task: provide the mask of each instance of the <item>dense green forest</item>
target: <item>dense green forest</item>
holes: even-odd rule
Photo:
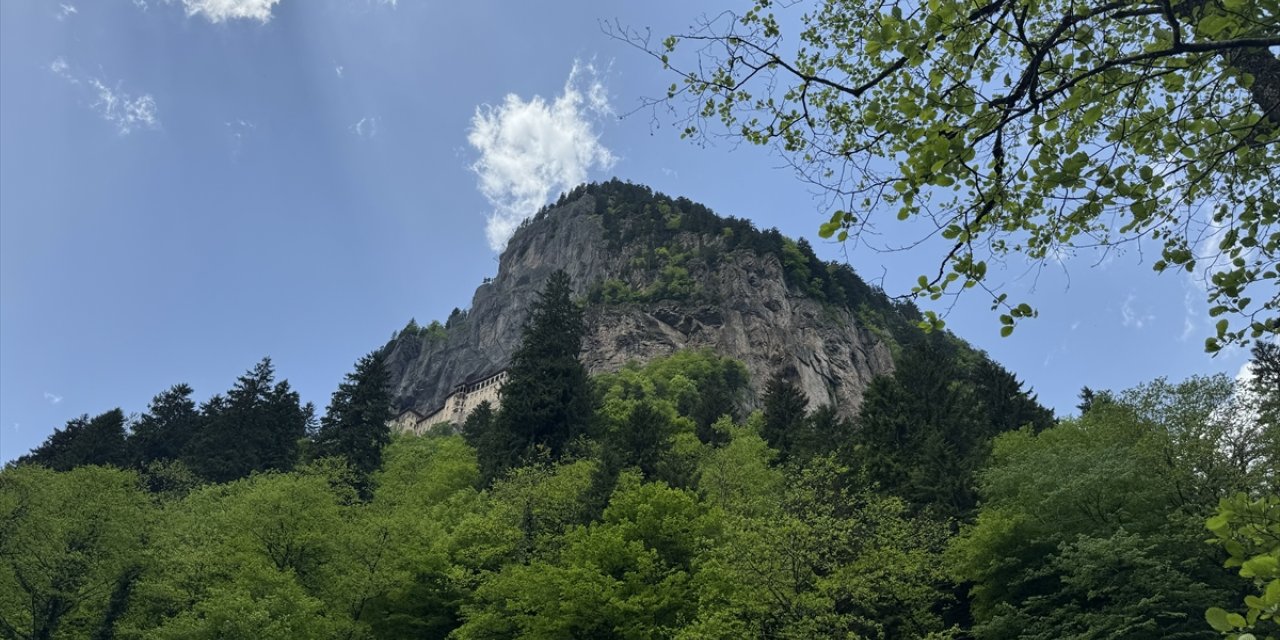
[[[769,381],[759,411],[745,412],[748,375],[741,364],[706,351],[689,351],[591,378],[579,362],[583,312],[562,272],[550,278],[524,332],[499,409],[484,404],[465,421],[421,437],[392,437],[386,376],[376,352],[358,361],[319,419],[264,359],[225,392],[197,405],[188,385],[167,389],[138,417],[116,410],[72,420],[29,455],[0,471],[0,638],[495,638],[1161,638],[1274,637],[1280,597],[1280,346],[1254,346],[1254,380],[1246,385],[1223,376],[1151,383],[1116,392],[1082,391],[1079,415],[1055,420],[1008,372],[937,332],[903,347],[894,374],[873,381],[858,412],[810,405],[782,370]]]

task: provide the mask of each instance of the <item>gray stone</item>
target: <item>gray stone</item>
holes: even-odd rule
[[[832,403],[847,415],[858,408],[865,388],[875,376],[893,371],[890,348],[857,321],[851,312],[827,306],[788,290],[778,258],[741,250],[721,251],[709,266],[690,266],[690,275],[705,293],[699,300],[718,300],[718,304],[672,300],[587,307],[583,362],[591,373],[615,371],[631,360],[645,361],[687,348],[708,348],[744,363],[751,375],[752,396],[758,397],[771,374],[782,367],[794,368],[794,379],[816,405]],[[476,290],[468,315],[443,337],[401,336],[387,345],[386,357],[398,409],[413,408],[425,414],[436,409],[454,386],[487,376],[505,368],[517,346],[532,302],[551,273],[562,268],[571,277],[576,293],[582,296],[605,279],[618,279],[640,290],[658,278],[654,270],[637,267],[633,260],[650,249],[641,243],[614,251],[607,246],[601,219],[594,214],[594,196],[588,194],[531,220],[516,233],[501,256],[497,276]],[[682,234],[676,241],[683,249],[716,250],[722,242],[717,237]]]

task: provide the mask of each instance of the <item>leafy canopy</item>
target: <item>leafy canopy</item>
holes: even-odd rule
[[[819,235],[877,249],[875,228],[887,215],[920,223],[920,244],[940,251],[938,269],[922,274],[912,293],[936,299],[978,286],[992,295],[1006,336],[1018,320],[1036,314],[1029,304],[1008,300],[988,268],[1017,254],[1039,265],[1083,249],[1110,250],[1143,243],[1160,248],[1154,270],[1203,271],[1212,316],[1219,317],[1208,351],[1280,331],[1280,296],[1275,295],[1280,251],[1280,57],[1280,4],[1275,0],[1154,0],[1021,2],[1012,0],[827,0],[807,8],[794,34],[788,17],[775,17],[773,0],[756,0],[749,10],[702,20],[691,32],[651,44],[647,33],[614,26],[613,34],[650,53],[680,77],[662,101],[684,124],[684,136],[702,139],[721,124],[727,137],[776,147],[804,179],[829,191],[833,212]],[[673,108],[682,100],[689,108],[682,116]],[[943,324],[937,316],[926,314],[933,327]]]

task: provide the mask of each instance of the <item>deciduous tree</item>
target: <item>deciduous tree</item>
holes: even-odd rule
[[[921,274],[913,294],[936,298],[976,286],[991,293],[1006,333],[1035,311],[1025,302],[1010,301],[991,277],[991,265],[1016,256],[1041,264],[1086,248],[1109,250],[1142,244],[1158,249],[1155,271],[1203,271],[1216,330],[1206,343],[1208,350],[1280,331],[1280,296],[1275,295],[1280,255],[1280,6],[1273,0],[1156,0],[1015,2],[1011,0],[823,0],[798,17],[774,14],[797,5],[757,0],[743,13],[725,12],[656,44],[645,33],[616,27],[611,31],[655,56],[678,77],[664,100],[689,138],[723,134],[753,144],[774,145],[804,179],[829,191],[832,215],[819,234],[884,250],[875,237],[887,217],[919,221],[922,240],[940,235],[933,267]]]

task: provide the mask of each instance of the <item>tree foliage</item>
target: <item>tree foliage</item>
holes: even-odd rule
[[[1012,376],[939,333],[907,346],[896,373],[869,388],[866,408],[852,423],[831,406],[805,411],[802,395],[776,380],[765,410],[741,416],[746,378],[742,365],[707,351],[683,352],[595,378],[587,425],[555,454],[545,444],[494,477],[485,477],[482,434],[493,431],[493,414],[467,421],[462,434],[398,435],[384,446],[375,470],[360,469],[346,456],[331,456],[218,482],[201,481],[180,461],[157,456],[140,471],[78,463],[65,472],[27,461],[0,470],[0,638],[269,638],[744,638],[1194,638],[1273,633],[1275,448],[1256,380],[1248,394],[1226,377],[1154,382],[1125,392],[1105,392],[1081,418],[1050,426],[1047,414]],[[189,393],[179,389],[152,403],[153,436],[190,417]],[[226,416],[254,382],[245,379],[196,415]],[[326,420],[329,430],[359,403],[340,390]],[[1208,522],[1219,546],[1204,544],[1204,525]],[[357,366],[348,395],[360,398]],[[268,398],[279,384],[258,384]]]
[[[375,352],[358,359],[354,371],[348,374],[333,395],[316,438],[319,455],[342,456],[354,470],[363,475],[371,473],[380,467],[382,450],[390,440],[389,420],[393,417],[387,372],[379,355]]]
[[[128,461],[126,446],[125,415],[117,408],[92,418],[86,415],[70,420],[63,429],[57,430],[47,438],[45,442],[18,461],[40,464],[59,471],[66,471],[83,465],[107,465],[124,466]]]
[[[216,482],[225,482],[246,476],[255,471],[288,470],[296,462],[299,442],[305,435],[313,416],[313,407],[302,403],[287,381],[276,382],[274,366],[269,358],[265,358],[238,379],[234,386],[223,396],[216,396],[200,406],[204,423],[187,445],[185,459],[189,466],[205,479]]]
[[[1207,349],[1280,331],[1280,298],[1274,296],[1280,258],[1280,57],[1280,6],[1273,0],[1039,2],[947,0],[862,2],[827,0],[814,4],[796,21],[771,0],[757,0],[745,13],[726,12],[655,44],[646,33],[614,27],[613,34],[647,51],[678,76],[665,99],[689,138],[715,134],[718,123],[728,137],[778,148],[804,180],[829,190],[833,212],[820,234],[881,249],[873,233],[886,216],[918,221],[923,238],[940,237],[938,268],[922,274],[912,293],[936,299],[977,285],[992,294],[1006,332],[1035,310],[1006,296],[989,274],[991,266],[1018,254],[1037,264],[1090,247],[1111,250],[1146,242],[1161,250],[1153,269],[1204,272],[1212,316],[1220,318]],[[686,114],[674,110],[682,100],[690,107]]]
[[[1039,430],[1052,424],[1052,415],[1035,401],[1034,396],[1011,374],[992,362],[964,358],[952,337],[942,334],[935,334],[905,349],[892,376],[877,377],[866,391],[846,458],[865,478],[920,509],[929,509],[946,516],[968,516],[977,503],[977,472],[986,464],[993,436],[1026,426]]]
[[[146,411],[134,425],[129,439],[131,452],[136,463],[143,466],[155,461],[180,459],[184,453],[188,444],[201,425],[201,417],[192,396],[194,391],[188,384],[178,384],[155,396]]]
[[[486,475],[492,478],[543,447],[553,456],[560,455],[571,440],[586,433],[591,421],[591,394],[588,376],[579,359],[584,328],[581,307],[573,300],[570,277],[562,270],[551,274],[533,305],[518,348],[512,357],[503,391],[503,402],[488,435],[483,437],[481,455]]]
[[[1251,585],[1250,593],[1243,598],[1243,610],[1237,605],[1232,612],[1216,606],[1206,610],[1205,618],[1211,626],[1231,640],[1275,639],[1280,636],[1280,548],[1280,495],[1272,494],[1254,500],[1242,493],[1222,500],[1216,512],[1206,523],[1214,537],[1213,542],[1221,546],[1228,554],[1226,566],[1237,570],[1238,575]]]
[[[1093,637],[1212,638],[1202,616],[1207,604],[1228,600],[1236,587],[1219,569],[1214,549],[1203,543],[1203,519],[1224,496],[1245,487],[1260,488],[1262,480],[1253,467],[1274,464],[1257,458],[1245,466],[1235,464],[1237,430],[1224,427],[1238,410],[1231,381],[1221,378],[1195,379],[1176,385],[1160,381],[1117,395],[1115,400],[1038,433],[1028,428],[996,437],[991,465],[980,474],[982,503],[975,522],[953,543],[952,562],[958,578],[971,583],[976,635],[981,638],[1089,638]]]
[[[0,637],[27,640],[62,638],[108,637],[132,592],[146,557],[143,552],[152,515],[146,495],[139,490],[135,472],[90,466],[59,472],[32,465],[21,465],[0,472]]]

